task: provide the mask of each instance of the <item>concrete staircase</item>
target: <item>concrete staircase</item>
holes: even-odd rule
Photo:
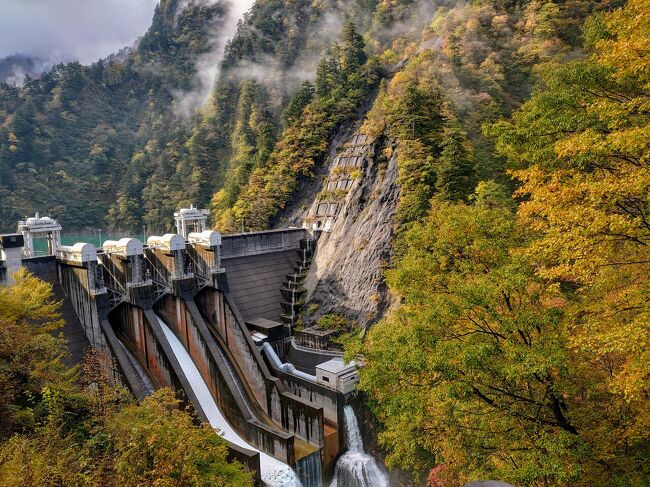
[[[305,294],[305,290],[302,284],[310,267],[314,248],[315,241],[310,238],[305,238],[300,240],[300,248],[298,252],[299,259],[296,263],[293,273],[285,275],[286,280],[280,290],[283,298],[281,302],[282,310],[281,318],[283,323],[292,331],[296,323],[299,311],[304,303],[303,295]]]

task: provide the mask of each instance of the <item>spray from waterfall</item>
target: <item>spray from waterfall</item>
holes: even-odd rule
[[[329,487],[388,487],[389,484],[387,476],[382,470],[374,457],[365,453],[362,439],[356,416],[351,406],[347,405],[344,409],[346,432],[346,437],[348,450],[344,455],[340,457],[336,465],[334,477]]]

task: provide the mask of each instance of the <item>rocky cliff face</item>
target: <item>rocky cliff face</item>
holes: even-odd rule
[[[327,160],[327,171],[322,180],[320,191],[314,198],[310,208],[304,214],[304,221],[308,226],[321,231],[313,261],[305,283],[307,290],[305,313],[310,313],[306,318],[310,321],[329,313],[338,313],[365,326],[380,317],[390,305],[390,297],[382,276],[382,269],[390,260],[393,229],[393,218],[399,194],[396,182],[397,168],[394,154],[389,157],[386,150],[392,144],[385,139],[371,140],[357,130],[350,130],[348,137],[341,137]]]

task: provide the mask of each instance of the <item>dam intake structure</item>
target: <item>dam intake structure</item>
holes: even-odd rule
[[[309,358],[323,356],[312,371],[286,360],[294,339],[294,331],[303,301],[301,284],[308,271],[319,234],[301,227],[225,236],[205,228],[206,211],[189,208],[175,214],[179,233],[148,237],[147,242],[132,238],[106,241],[100,249],[89,243],[61,246],[60,226],[49,217],[27,219],[19,233],[0,236],[0,284],[12,285],[11,277],[21,266],[55,286],[64,302],[67,317],[63,335],[75,340],[68,366],[79,362],[87,345],[113,357],[111,373],[140,400],[159,388],[171,387],[193,408],[199,420],[209,422],[228,443],[230,460],[237,460],[253,473],[256,486],[319,487],[334,474],[337,461],[347,446],[342,433],[347,420],[345,406],[356,396],[357,364],[345,364],[340,357],[312,353]],[[48,238],[48,255],[34,256],[33,241],[39,238]]]

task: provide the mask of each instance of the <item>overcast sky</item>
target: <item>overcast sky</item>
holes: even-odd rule
[[[83,63],[88,64],[131,44],[146,31],[150,24],[157,0],[0,0],[0,58],[17,53],[32,55],[48,61],[63,61],[76,59]]]

